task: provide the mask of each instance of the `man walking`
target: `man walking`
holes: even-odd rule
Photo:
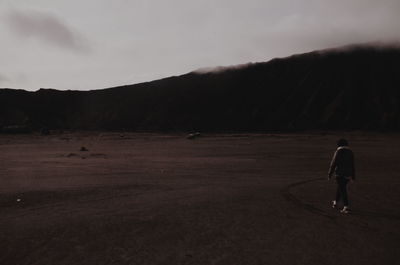
[[[346,139],[340,139],[337,144],[337,149],[335,153],[331,162],[328,174],[328,179],[329,181],[334,173],[336,178],[337,186],[336,198],[333,202],[332,208],[337,208],[337,204],[342,198],[344,207],[341,211],[343,213],[349,213],[349,204],[347,192],[347,185],[349,181],[354,181],[355,179],[354,156],[352,151],[350,150],[348,142]]]

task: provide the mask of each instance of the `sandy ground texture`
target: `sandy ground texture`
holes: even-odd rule
[[[36,135],[0,136],[0,264],[8,265],[135,264],[219,264],[223,265],[248,264],[397,264],[400,260],[400,136],[394,134],[346,133],[356,157],[357,181],[349,186],[352,214],[342,214],[329,206],[335,192],[335,182],[327,182],[327,171],[339,134],[281,134],[271,135],[243,134],[205,135],[193,140],[186,139],[184,135],[97,133],[93,132],[43,136]],[[89,151],[79,151],[83,145]]]

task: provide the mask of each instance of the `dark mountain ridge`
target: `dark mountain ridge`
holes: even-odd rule
[[[7,89],[0,90],[0,127],[5,128],[12,125],[29,127],[34,130],[42,128],[57,129],[132,130],[161,131],[170,130],[235,131],[303,130],[400,130],[400,47],[375,47],[366,45],[314,52],[258,63],[212,71],[192,72],[184,75],[138,84],[91,91],[61,91],[50,89],[42,89],[35,92]]]

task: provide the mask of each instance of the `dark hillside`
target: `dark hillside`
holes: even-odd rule
[[[206,73],[195,72],[146,83],[85,92],[48,90],[29,92],[18,90],[0,90],[0,126],[21,125],[35,129],[44,128],[130,130],[203,130],[214,131],[231,130],[235,131],[323,129],[400,130],[400,48],[377,48],[366,46],[360,46],[349,49],[341,49],[297,55],[281,59],[275,59],[265,63],[256,63],[241,67]]]

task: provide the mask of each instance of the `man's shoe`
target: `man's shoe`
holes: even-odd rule
[[[339,212],[344,213],[349,213],[350,209],[346,206],[344,206],[344,208]]]

